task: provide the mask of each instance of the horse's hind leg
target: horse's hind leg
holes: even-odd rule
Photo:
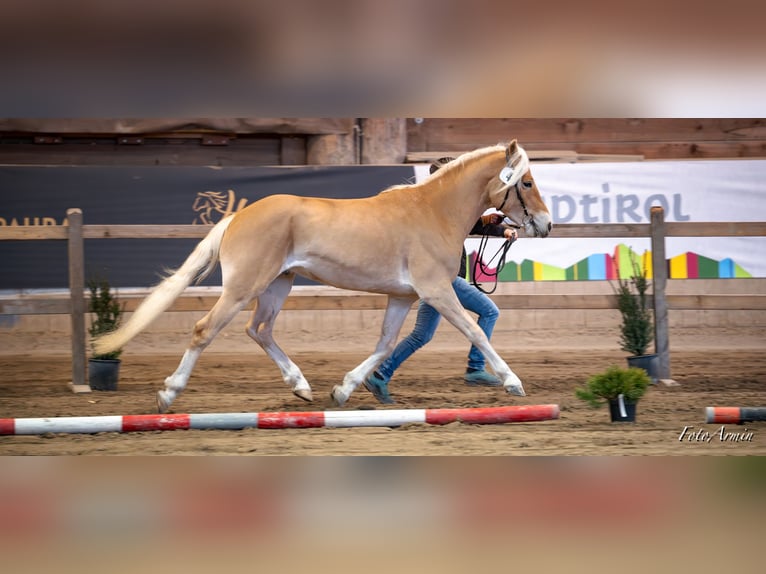
[[[258,297],[256,307],[246,329],[247,334],[259,344],[280,369],[283,379],[290,387],[295,395],[304,400],[311,401],[312,397],[311,389],[306,379],[296,364],[292,362],[289,358],[273,339],[273,328],[274,322],[292,287],[294,276],[290,274],[284,274],[277,277],[263,293]]]
[[[212,341],[215,337],[251,300],[249,296],[235,294],[225,288],[221,296],[208,314],[196,323],[190,345],[185,352],[176,371],[165,380],[165,389],[157,392],[157,405],[160,413],[166,412],[179,393],[185,388],[195,364],[203,351]]]
[[[413,298],[397,298],[389,295],[388,303],[383,322],[380,338],[373,354],[351,371],[346,374],[342,385],[334,387],[331,393],[331,398],[336,405],[341,406],[346,402],[353,391],[359,384],[363,383],[366,378],[394,349],[397,338],[406,317],[413,303]]]

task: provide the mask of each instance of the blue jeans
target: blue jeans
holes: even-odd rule
[[[441,315],[433,307],[421,301],[419,305],[415,326],[412,332],[398,344],[391,355],[378,367],[377,371],[387,381],[391,378],[400,365],[419,349],[431,340],[441,319]],[[465,309],[478,315],[478,324],[489,340],[499,314],[497,306],[487,295],[461,277],[457,277],[452,284],[459,301]],[[468,368],[478,370],[484,369],[485,363],[484,357],[478,349],[472,345],[468,357]]]

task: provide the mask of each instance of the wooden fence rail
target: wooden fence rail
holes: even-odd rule
[[[489,295],[500,309],[523,310],[605,310],[618,308],[616,296],[611,294],[495,294]],[[377,294],[316,287],[302,291],[296,286],[283,306],[282,310],[317,310],[383,310],[386,306],[386,296]],[[665,296],[670,311],[691,310],[714,310],[719,311],[766,310],[766,295],[748,294],[677,294]],[[71,299],[68,292],[36,293],[14,293],[0,294],[0,315],[60,315],[69,314],[71,309]],[[174,312],[194,312],[209,311],[219,297],[220,289],[212,288],[204,292],[196,292],[191,288],[177,299],[167,311]],[[119,299],[126,312],[134,312],[149,290],[128,292],[119,290]],[[654,299],[651,295],[647,298],[650,305],[654,305]]]
[[[84,265],[84,239],[138,239],[203,238],[211,227],[195,225],[84,225],[81,209],[69,209],[67,213],[67,226],[0,227],[0,240],[66,240],[68,244],[69,272],[69,294],[19,293],[0,295],[0,315],[49,314],[69,314],[71,318],[72,338],[72,366],[73,386],[86,385],[85,368],[86,363]],[[652,207],[650,224],[557,224],[555,237],[592,238],[621,237],[650,237],[653,262],[653,295],[650,299],[655,316],[655,350],[660,360],[659,378],[670,378],[668,310],[766,310],[766,295],[754,294],[720,295],[666,295],[667,273],[665,246],[665,237],[725,237],[766,236],[766,222],[681,223],[665,222],[662,207]],[[387,297],[375,294],[318,288],[309,290],[293,290],[282,308],[288,310],[332,310],[347,309],[376,310],[385,308]],[[495,294],[491,297],[501,309],[617,309],[616,295],[555,294],[513,295]],[[208,311],[219,297],[216,292],[190,289],[171,306],[170,311]],[[147,292],[123,293],[119,296],[127,312],[134,311]]]

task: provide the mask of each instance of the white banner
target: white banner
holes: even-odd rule
[[[533,164],[532,172],[543,197],[551,212],[554,224],[552,236],[545,239],[520,239],[509,251],[507,260],[520,263],[525,260],[560,268],[568,268],[591,256],[614,253],[616,245],[623,243],[639,254],[650,249],[650,240],[642,238],[555,238],[555,225],[563,223],[649,223],[651,206],[664,206],[666,222],[729,222],[766,221],[766,160],[726,160],[706,161],[692,160],[687,161],[655,161],[619,163]],[[670,259],[688,254],[695,259],[730,260],[744,272],[743,276],[766,277],[766,237],[718,238],[714,237],[686,238],[671,237],[666,240],[666,256]],[[466,245],[469,253],[477,248],[478,240],[468,239]],[[495,242],[486,253],[494,253],[499,242]]]

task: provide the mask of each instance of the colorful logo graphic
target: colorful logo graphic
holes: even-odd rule
[[[625,244],[617,244],[612,254],[604,253],[591,255],[569,267],[563,268],[525,259],[521,263],[509,262],[500,270],[497,280],[506,282],[521,281],[567,281],[610,280],[620,278],[628,278],[634,274],[633,262],[650,279],[653,275],[651,251],[646,251],[642,254],[638,254]],[[730,258],[718,261],[696,253],[688,252],[668,259],[667,262],[669,279],[749,278],[753,276]],[[477,281],[482,282],[494,282],[495,268],[487,268],[485,273],[477,269]],[[474,250],[468,256],[468,264],[469,274],[473,273],[474,263],[477,254]]]

